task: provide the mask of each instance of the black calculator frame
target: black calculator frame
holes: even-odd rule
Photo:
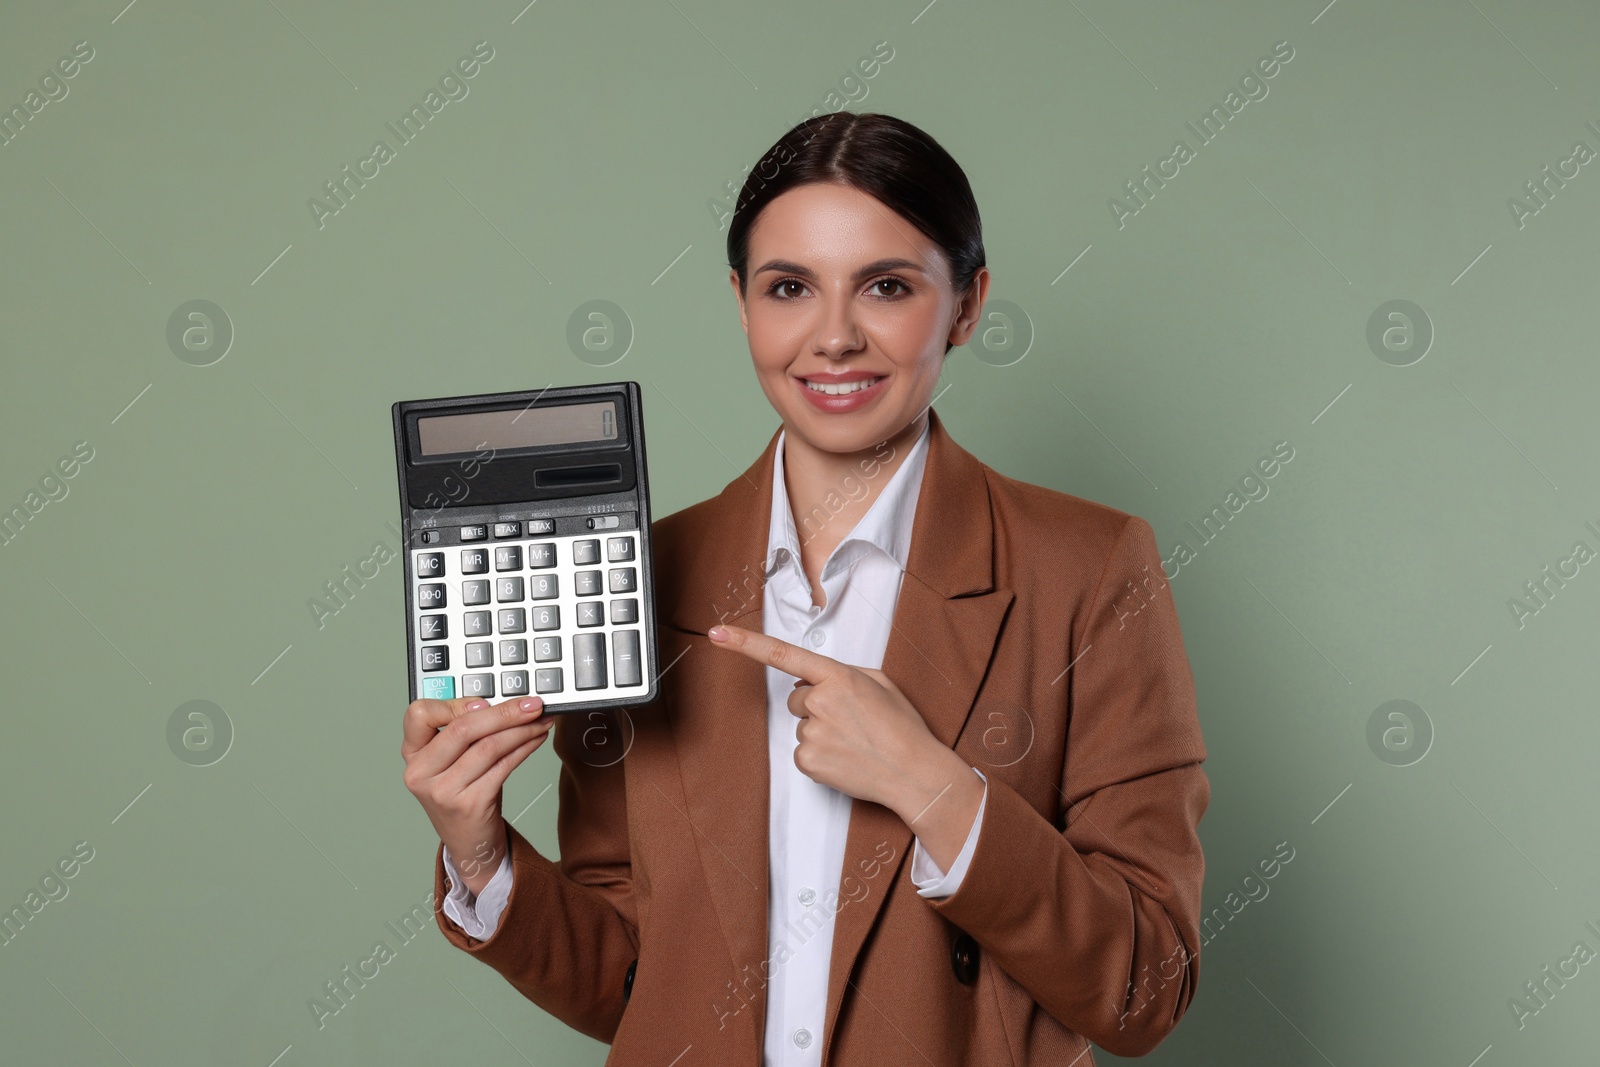
[[[410,702],[418,699],[416,578],[413,553],[436,545],[421,542],[422,530],[458,531],[461,526],[510,521],[526,522],[532,517],[575,520],[589,516],[632,511],[637,517],[641,646],[645,662],[644,685],[624,696],[546,702],[543,714],[566,714],[636,707],[655,701],[659,694],[659,659],[649,489],[640,387],[636,381],[619,382],[394,402],[392,409],[401,518],[406,625],[406,667]],[[614,398],[626,414],[617,423],[628,439],[614,444],[549,445],[500,450],[486,462],[479,451],[421,457],[415,421],[422,416],[587,402]],[[562,493],[561,487],[534,488],[534,476],[543,461],[562,457],[561,467],[579,468],[611,453],[631,476],[632,486],[608,493]],[[412,502],[413,491],[430,479],[444,481],[437,471],[461,471],[478,466],[463,504],[418,505]],[[492,471],[478,502],[473,504],[471,486]],[[433,525],[419,525],[417,517],[430,514],[438,518]],[[436,547],[446,549],[460,546],[447,540]],[[515,500],[484,499],[514,494]]]

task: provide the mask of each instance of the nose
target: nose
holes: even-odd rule
[[[820,308],[813,345],[816,353],[832,360],[838,360],[861,350],[864,342],[855,317],[854,301],[850,295],[824,298],[818,301]]]

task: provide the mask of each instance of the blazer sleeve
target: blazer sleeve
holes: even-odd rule
[[[1113,546],[1071,645],[1066,675],[1067,743],[1059,784],[1061,813],[1052,822],[998,774],[991,773],[978,843],[958,891],[928,904],[966,932],[1055,1019],[1118,1057],[1151,1052],[1175,1027],[1194,995],[1199,973],[1199,916],[1205,862],[1196,830],[1210,798],[1193,679],[1153,531],[1146,521],[1130,515]]]
[[[549,735],[560,760],[557,825],[560,860],[552,861],[541,854],[507,821],[513,882],[498,925],[487,940],[477,940],[435,907],[439,927],[451,943],[496,969],[517,991],[572,1028],[607,1044],[613,1039],[625,1006],[625,975],[636,958],[639,943],[622,761],[608,755],[620,750],[621,727],[613,711],[561,715]],[[443,900],[447,892],[442,843],[436,853],[435,900]]]

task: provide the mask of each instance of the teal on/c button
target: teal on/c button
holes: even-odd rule
[[[422,681],[422,696],[427,699],[452,699],[455,695],[454,679],[450,676],[425,677]]]

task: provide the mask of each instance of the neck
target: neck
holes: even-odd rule
[[[787,494],[804,556],[812,556],[814,547],[824,559],[871,507],[905,459],[929,419],[927,410],[884,442],[854,452],[833,452],[819,449],[785,427],[784,471]]]

